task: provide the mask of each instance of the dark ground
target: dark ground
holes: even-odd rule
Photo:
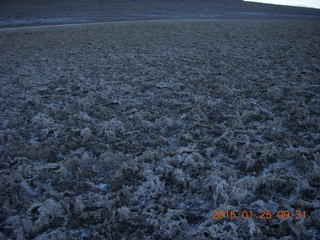
[[[20,0],[10,1],[1,1],[0,8],[0,27],[8,27],[26,25],[38,25],[68,23],[91,22],[117,21],[132,20],[163,19],[194,19],[239,18],[287,18],[320,18],[320,10],[307,8],[280,6],[265,4],[245,2],[239,0],[211,1],[207,0],[193,1],[187,0],[183,1],[179,0],[164,1],[156,0],[145,1],[137,0],[123,0],[117,1],[113,0],[107,1],[100,0],[54,1],[24,1]]]
[[[0,240],[102,240],[106,239],[209,240],[215,239],[290,240],[316,240],[320,233],[320,123],[320,48],[320,21],[288,20],[199,20],[122,22],[76,26],[9,30],[0,32],[0,163]],[[234,210],[240,212],[245,209],[254,211],[253,219],[210,219],[212,210]],[[287,210],[294,215],[300,210],[307,211],[307,219],[257,219],[260,210],[269,211],[276,217],[278,211]]]
[[[57,240],[152,239],[203,240],[212,239],[293,240],[298,239],[317,240],[320,235],[320,44],[320,10],[249,3],[234,0],[218,1],[153,1],[95,1],[89,1],[0,1],[0,18],[0,35],[0,240]],[[244,219],[239,214],[236,219],[210,219],[213,210],[253,210],[253,218]],[[12,27],[84,22],[121,21],[129,20],[125,22],[18,29]],[[288,210],[293,216],[285,220],[276,218],[278,211]],[[273,219],[259,219],[260,210],[273,212]],[[130,20],[173,19],[182,21],[152,21],[130,22]],[[307,211],[307,217],[296,218],[298,211]]]

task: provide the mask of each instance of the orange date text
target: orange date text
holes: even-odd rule
[[[299,210],[295,211],[281,210],[276,211],[278,212],[274,212],[267,210],[261,210],[257,212],[255,212],[252,210],[243,210],[239,211],[235,210],[215,210],[211,212],[211,219],[216,219],[214,220],[223,219],[228,219],[232,220],[241,218],[242,219],[246,219],[250,218],[257,219],[267,219],[265,220],[274,219],[297,219],[307,218],[307,212],[305,211]]]

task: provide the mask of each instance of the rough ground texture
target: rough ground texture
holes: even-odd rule
[[[13,31],[1,31],[0,36],[0,79],[1,83],[0,94],[0,239],[231,239],[318,239],[320,226],[320,136],[319,132],[320,108],[320,23],[315,21],[252,21],[202,21],[114,23],[87,26]],[[307,219],[266,220],[254,219],[216,220],[210,219],[212,210],[242,210],[243,208],[257,212],[262,209],[275,213],[279,210],[307,210]]]

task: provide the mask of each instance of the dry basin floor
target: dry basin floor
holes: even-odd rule
[[[0,230],[0,239],[198,239],[315,239],[320,233],[320,176],[320,21],[301,20],[238,20],[148,21],[113,23],[39,29],[9,30],[0,32],[0,159]],[[212,220],[214,211],[237,211],[235,220],[233,214]],[[289,219],[279,219],[285,212],[290,211]],[[268,210],[273,218],[268,220]]]

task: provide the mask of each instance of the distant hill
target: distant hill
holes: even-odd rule
[[[35,0],[28,1],[22,0],[2,0],[0,6],[0,27],[9,26],[55,24],[60,23],[93,22],[133,20],[154,19],[188,19],[211,18],[295,18],[299,17],[314,18],[320,18],[320,10],[316,9],[293,7],[247,2],[239,0],[200,0],[196,1],[186,0],[97,0],[83,0],[69,1],[65,0],[55,1],[43,0],[45,1]]]

